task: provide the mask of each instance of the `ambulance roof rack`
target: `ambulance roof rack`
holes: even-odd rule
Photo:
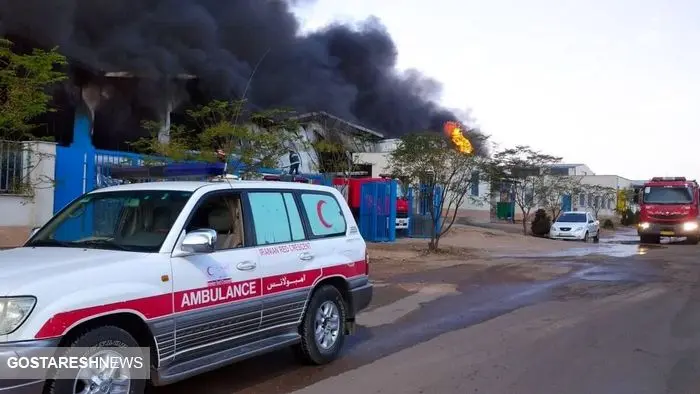
[[[178,163],[176,164],[133,166],[118,166],[118,165],[103,167],[103,175],[116,179],[137,179],[160,180],[173,180],[178,178],[193,179],[201,179],[205,178],[209,181],[216,182],[235,180],[241,179],[238,175],[226,174],[224,163]],[[262,179],[265,181],[274,181],[308,183],[321,183],[322,174],[311,174],[307,176],[302,175],[278,174],[263,171]]]
[[[281,175],[264,175],[262,180],[269,181],[276,181],[289,182],[308,183],[312,182],[306,177],[293,175],[283,174]]]
[[[142,178],[157,179],[185,177],[203,177],[220,176],[224,175],[224,163],[180,163],[176,164],[172,164],[148,166],[110,166],[104,175],[107,175],[113,178]]]

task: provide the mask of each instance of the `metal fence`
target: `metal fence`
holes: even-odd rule
[[[112,177],[112,169],[115,167],[129,167],[142,166],[149,161],[159,161],[158,158],[152,158],[139,154],[129,152],[125,152],[104,150],[95,150],[94,158],[95,162],[95,189],[126,183],[126,180]],[[168,161],[164,159],[162,161]]]
[[[397,183],[395,180],[388,182],[369,182],[362,185],[360,195],[359,224],[358,222],[360,232],[365,240],[371,242],[394,242],[396,238]]]
[[[24,192],[27,184],[27,168],[29,153],[29,148],[27,144],[20,142],[0,140],[0,194],[19,194]]]
[[[414,238],[430,238],[433,231],[438,232],[442,226],[442,219],[440,210],[442,190],[440,186],[432,186],[421,184],[416,187],[412,187],[408,189],[409,211],[409,223],[408,236]],[[434,216],[438,220],[433,220]]]

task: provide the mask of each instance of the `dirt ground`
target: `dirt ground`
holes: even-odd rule
[[[560,241],[538,238],[501,230],[462,225],[456,225],[440,241],[440,253],[427,253],[428,239],[403,238],[394,243],[368,243],[372,275],[378,279],[386,278],[391,276],[466,264],[480,266],[490,266],[513,263],[511,259],[495,258],[494,254],[523,253],[542,253],[555,252],[577,247],[581,247],[581,243]]]

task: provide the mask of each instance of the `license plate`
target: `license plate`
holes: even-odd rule
[[[675,233],[672,231],[661,231],[660,234],[666,236],[673,236]]]

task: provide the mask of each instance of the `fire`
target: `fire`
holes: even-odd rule
[[[461,128],[459,124],[455,122],[450,121],[445,123],[444,130],[446,134],[451,140],[454,145],[458,151],[465,154],[469,154],[473,153],[473,147],[470,141],[464,136]]]

